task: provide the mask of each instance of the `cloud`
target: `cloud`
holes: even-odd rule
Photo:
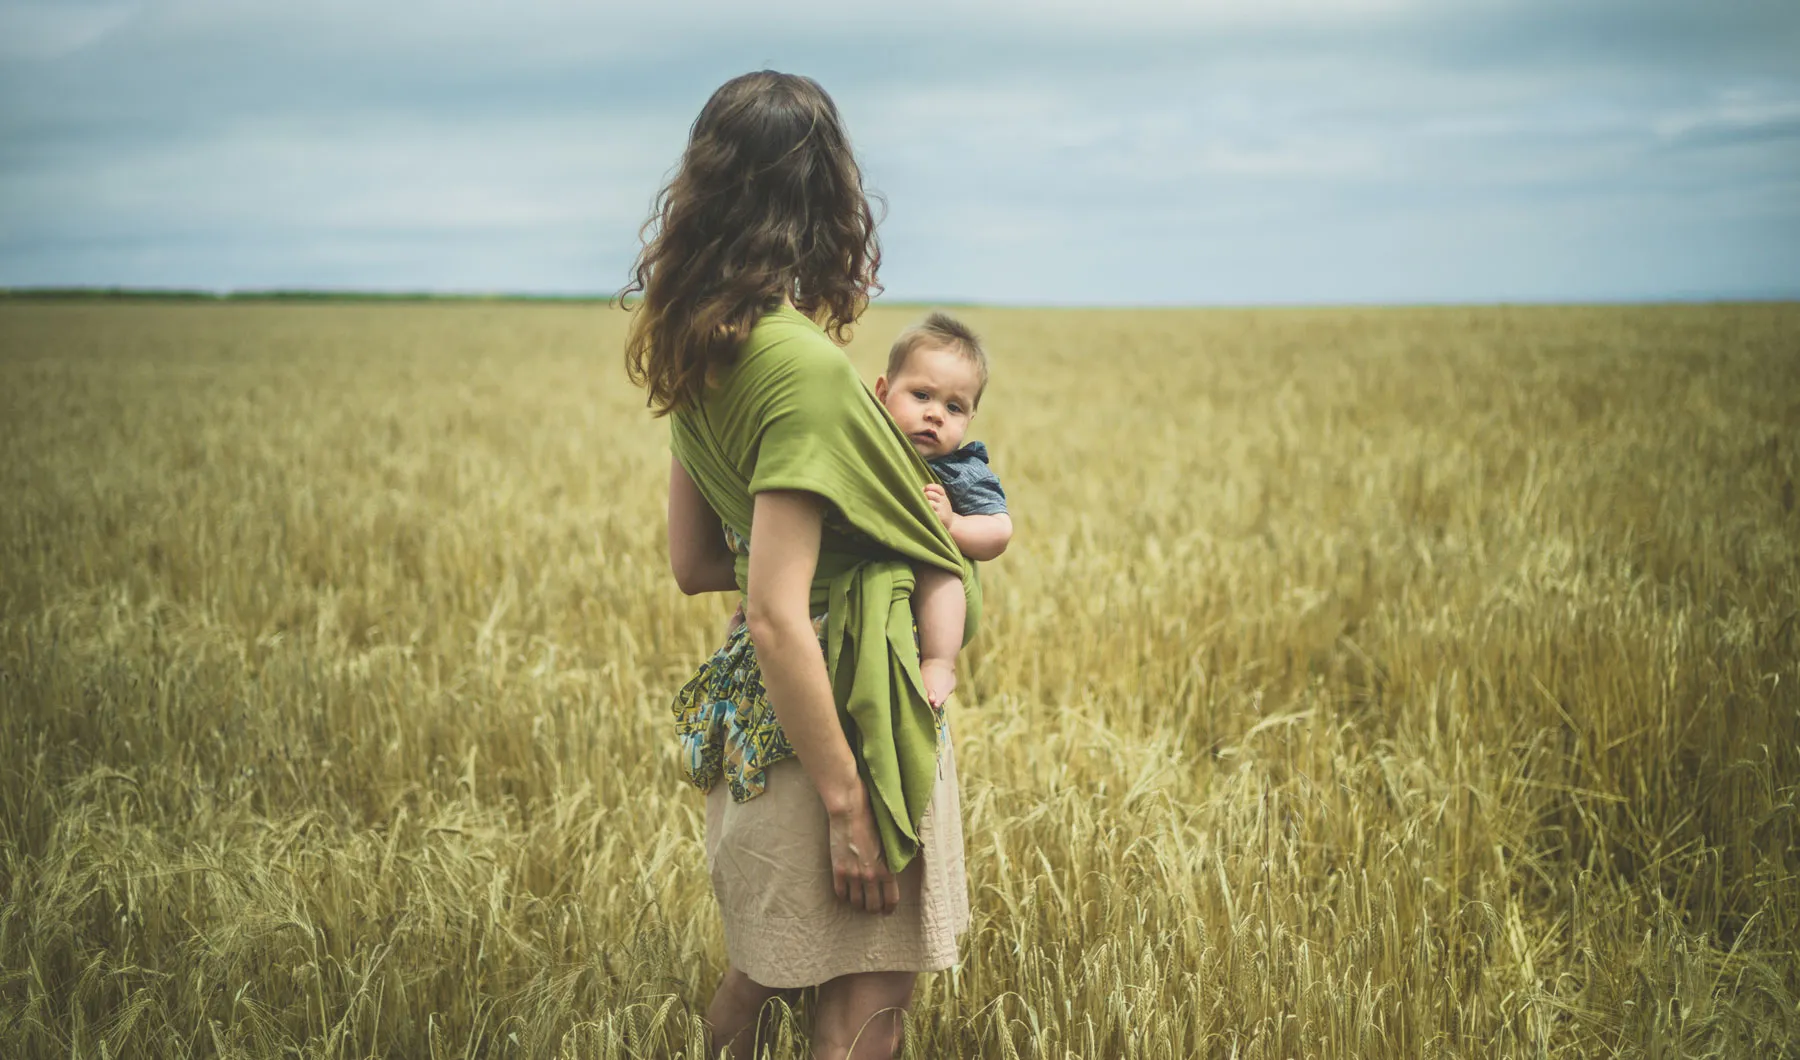
[[[1684,109],[1658,117],[1654,124],[1656,134],[1673,145],[1698,147],[1790,141],[1800,138],[1800,99],[1767,98],[1753,92],[1738,91],[1724,94],[1707,106]],[[1800,155],[1790,160],[1800,161]]]
[[[89,47],[127,23],[139,11],[140,3],[111,0],[71,0],[67,2],[49,2],[45,0],[8,0],[0,5],[0,60],[35,59],[57,59]]]
[[[1055,301],[1307,301],[1586,297],[1800,289],[1800,140],[1800,17],[1789,3],[1750,2],[1703,10],[1665,0],[1432,4],[1402,0],[1281,0],[1275,3],[925,3],[855,9],[815,0],[771,10],[715,0],[675,0],[651,10],[572,1],[277,5],[244,1],[0,3],[0,284],[60,282],[608,290],[623,282],[639,225],[708,91],[731,74],[766,65],[815,74],[836,96],[871,178],[889,197],[887,278],[893,296]]]

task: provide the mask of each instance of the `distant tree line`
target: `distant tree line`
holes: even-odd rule
[[[451,294],[424,292],[377,292],[371,291],[283,289],[218,291],[179,288],[95,287],[0,287],[0,301],[89,300],[142,300],[196,302],[252,301],[309,302],[429,302],[448,301],[597,303],[611,300],[609,295],[545,295],[510,293],[474,294]]]

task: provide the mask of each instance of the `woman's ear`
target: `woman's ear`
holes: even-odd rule
[[[888,390],[888,383],[884,375],[878,377],[875,386],[874,391],[878,401],[884,404],[886,399]]]

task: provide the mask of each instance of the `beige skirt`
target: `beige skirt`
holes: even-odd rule
[[[946,739],[932,800],[921,823],[919,855],[899,877],[900,904],[891,915],[870,914],[841,902],[834,892],[829,858],[827,814],[801,764],[791,757],[768,768],[764,793],[741,803],[733,802],[725,783],[716,784],[707,796],[705,845],[709,870],[722,915],[727,952],[732,965],[756,983],[773,989],[813,986],[846,974],[877,971],[938,971],[955,965],[958,939],[970,922],[958,785],[953,749]]]

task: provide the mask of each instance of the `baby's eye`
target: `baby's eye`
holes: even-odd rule
[[[912,392],[912,396],[921,401],[929,400],[930,396],[928,392],[921,390],[916,390]]]
[[[955,414],[960,414],[963,410],[959,403],[951,402],[947,407],[949,411]]]

